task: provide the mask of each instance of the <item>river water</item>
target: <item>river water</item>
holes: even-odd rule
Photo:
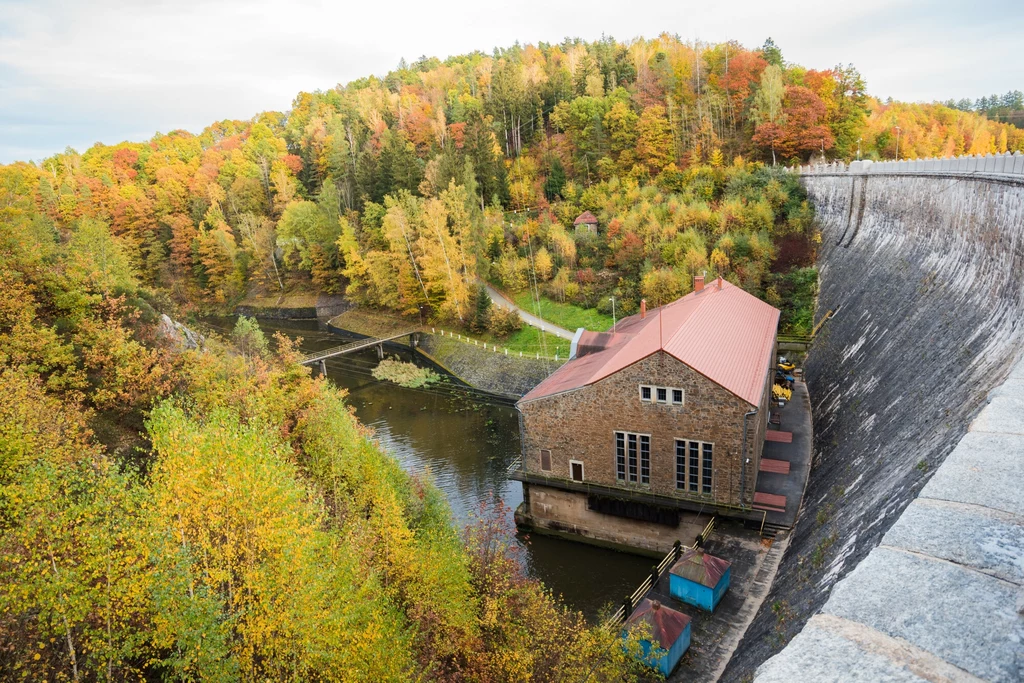
[[[456,523],[461,527],[472,520],[473,513],[499,499],[512,512],[522,501],[522,483],[507,479],[506,469],[521,450],[516,409],[486,393],[445,385],[422,389],[408,389],[372,378],[371,372],[378,361],[376,349],[371,349],[326,361],[329,380],[350,392],[348,399],[361,423],[373,428],[381,445],[410,473],[427,473],[448,500]],[[617,603],[636,589],[654,563],[653,559],[546,536],[515,534],[527,572],[543,582],[568,605],[583,612],[593,622],[611,602]],[[279,331],[293,338],[302,337],[302,351],[314,351],[345,343],[345,338],[329,332],[316,321],[259,321],[267,336]],[[429,362],[406,348],[386,348],[387,355],[429,366]],[[204,321],[226,333],[233,327],[233,318]]]

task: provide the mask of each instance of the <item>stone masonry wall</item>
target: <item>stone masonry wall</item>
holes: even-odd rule
[[[804,367],[814,421],[813,462],[803,507],[772,588],[722,677],[724,681],[748,681],[758,664],[780,650],[827,601],[834,586],[869,554],[962,438],[989,391],[1003,382],[1024,345],[1024,183],[1008,179],[846,173],[809,175],[801,178],[816,209],[823,239],[818,259],[820,291],[816,318],[838,309],[817,335]]]
[[[540,449],[551,449],[552,475],[569,479],[569,459],[583,461],[585,470],[585,481],[629,488],[682,498],[692,497],[676,490],[675,438],[700,440],[714,444],[713,502],[736,505],[739,501],[743,414],[751,409],[747,403],[664,352],[658,352],[592,385],[570,392],[520,404],[525,430],[524,465],[527,471],[540,473]],[[615,430],[651,435],[651,473],[649,486],[621,483],[616,480]],[[684,406],[673,406],[640,402],[639,384],[684,388]],[[758,421],[752,417],[747,424],[750,437],[748,448],[753,448]],[[747,468],[746,486],[749,497],[755,483],[753,464]]]

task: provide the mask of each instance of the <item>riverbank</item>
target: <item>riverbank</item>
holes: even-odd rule
[[[418,351],[449,373],[470,386],[492,393],[517,398],[522,396],[548,376],[564,362],[541,358],[530,358],[503,351],[459,335],[443,334],[439,328],[424,327],[419,342]],[[417,324],[396,314],[360,307],[352,307],[328,321],[328,329],[372,337],[386,337],[409,330]]]

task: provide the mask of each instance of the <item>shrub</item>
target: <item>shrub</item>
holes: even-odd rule
[[[268,343],[265,336],[254,318],[248,318],[244,316],[240,316],[232,333],[232,339],[241,354],[247,359],[255,357],[265,357],[268,352]]]
[[[518,311],[496,306],[492,308],[488,325],[491,332],[497,336],[504,337],[522,329],[523,323],[519,315]]]

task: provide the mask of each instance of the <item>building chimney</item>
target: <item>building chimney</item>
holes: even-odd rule
[[[719,275],[717,278],[717,286],[720,291],[722,288],[722,277]]]
[[[640,318],[645,320],[646,314],[646,300],[642,299],[640,303]]]
[[[703,290],[704,286],[705,276],[703,275],[699,275],[694,277],[694,286],[693,288],[695,292],[699,292]]]

